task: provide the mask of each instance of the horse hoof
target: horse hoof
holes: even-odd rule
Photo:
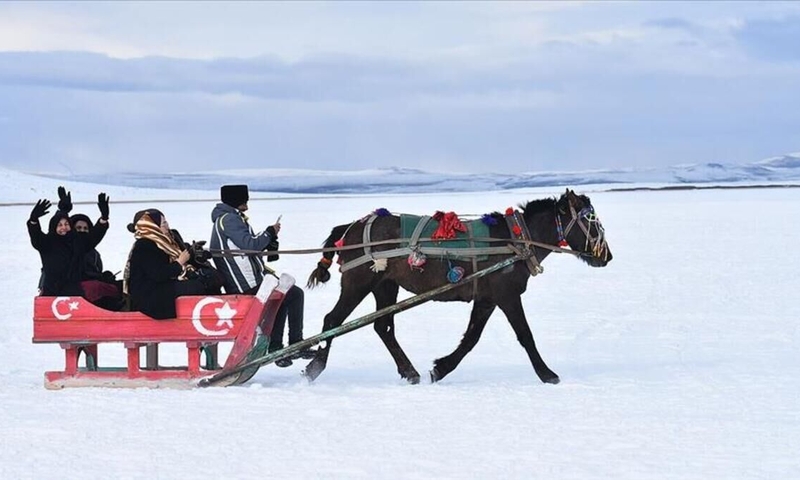
[[[420,383],[420,377],[417,373],[417,375],[407,377],[406,379],[409,384],[415,385]]]
[[[558,376],[554,376],[554,377],[542,379],[543,384],[544,383],[553,384],[555,385],[560,383],[560,379]]]
[[[429,371],[431,383],[435,383],[439,381],[440,377],[436,368],[433,369]]]

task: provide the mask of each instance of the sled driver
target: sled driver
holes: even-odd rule
[[[249,193],[247,185],[223,185],[220,190],[221,200],[212,210],[211,217],[213,224],[210,242],[211,251],[245,250],[256,252],[278,249],[278,237],[281,227],[279,220],[256,235],[245,214],[248,209]],[[214,256],[214,262],[218,271],[223,274],[225,281],[226,294],[255,294],[260,286],[265,275],[275,275],[275,272],[264,264],[261,253],[253,253],[245,256]],[[288,318],[288,343],[291,345],[303,340],[304,291],[295,284],[287,293],[276,317],[268,350],[272,352],[283,348],[284,326]],[[309,359],[314,357],[314,350],[307,348],[297,353],[293,358]],[[286,358],[274,362],[281,367],[289,367],[292,363],[291,359]],[[269,255],[267,261],[277,260],[277,255]]]

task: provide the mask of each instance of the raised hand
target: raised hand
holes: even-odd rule
[[[109,198],[106,194],[101,192],[98,195],[97,205],[101,213],[101,220],[107,221],[109,217]]]
[[[37,222],[39,218],[47,214],[48,210],[51,206],[51,202],[46,199],[40,199],[31,211],[30,220],[33,223]]]
[[[64,213],[68,213],[72,210],[73,206],[71,198],[71,192],[67,192],[63,186],[59,186],[58,191],[59,201],[57,206],[59,211]]]

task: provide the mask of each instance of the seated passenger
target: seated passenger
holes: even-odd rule
[[[84,296],[81,280],[84,256],[100,242],[108,229],[108,219],[109,211],[108,198],[105,193],[99,193],[97,203],[101,216],[94,230],[87,235],[77,236],[71,227],[68,214],[59,210],[50,218],[48,233],[44,234],[39,223],[39,218],[47,214],[51,204],[47,199],[39,200],[31,213],[27,226],[32,246],[39,252],[42,263],[41,295],[50,296]]]
[[[94,304],[106,309],[117,311],[122,307],[121,282],[116,281],[114,274],[109,271],[103,271],[102,257],[95,247],[85,254],[82,264],[81,283],[85,298]],[[69,220],[72,231],[79,237],[89,234],[95,226],[87,215],[78,213],[71,216]],[[59,200],[58,207],[58,212],[70,213],[72,209],[71,193],[61,186],[58,189]]]
[[[175,241],[171,234],[169,225],[164,215],[158,209],[149,209],[138,212],[134,218],[134,223],[129,225],[128,229],[133,231],[136,239],[128,258],[124,276],[124,290],[129,296],[131,310],[141,312],[156,319],[170,319],[176,317],[175,299],[180,296],[189,295],[206,295],[206,286],[197,278],[190,278],[194,269],[189,263],[191,256],[189,250]]]

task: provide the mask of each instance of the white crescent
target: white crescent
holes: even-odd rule
[[[72,317],[72,313],[62,314],[58,311],[58,304],[64,301],[69,300],[70,297],[60,296],[61,297],[56,297],[53,301],[51,305],[51,310],[54,317],[59,320],[67,320]]]
[[[221,299],[213,297],[206,297],[197,302],[193,310],[192,319],[192,324],[197,331],[203,335],[208,336],[219,336],[227,334],[230,330],[230,328],[224,328],[220,330],[208,330],[200,321],[202,310],[207,305],[219,303],[225,303]]]

